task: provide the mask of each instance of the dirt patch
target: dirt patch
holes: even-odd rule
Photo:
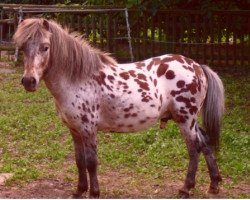
[[[101,190],[101,198],[178,198],[178,190],[182,185],[182,181],[174,180],[167,180],[163,181],[157,180],[149,181],[140,176],[127,172],[115,170],[109,170],[104,173],[101,173],[99,177]],[[66,181],[62,179],[49,179],[45,180],[37,180],[27,184],[22,187],[15,186],[10,187],[2,186],[0,188],[0,198],[66,198],[70,198],[75,189],[77,183],[75,182]],[[207,194],[208,183],[198,183],[195,190],[191,191],[191,198],[238,198],[247,197],[250,192],[250,188],[249,184],[245,183],[241,183],[237,185],[233,186],[229,189],[224,187],[222,183],[220,194],[215,195]],[[224,180],[227,184],[230,180],[228,179]]]

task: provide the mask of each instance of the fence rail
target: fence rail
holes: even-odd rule
[[[0,30],[0,49],[8,49],[3,43],[9,42],[17,26],[18,16],[21,10],[24,18],[35,16],[57,19],[56,20],[76,31],[82,32],[87,39],[95,46],[111,53],[121,62],[126,62],[130,61],[132,56],[137,60],[141,60],[150,57],[168,53],[180,54],[194,59],[200,63],[204,64],[208,64],[214,67],[225,67],[250,66],[250,11],[215,11],[211,17],[204,16],[200,11],[178,11],[160,10],[154,16],[148,12],[142,13],[132,9],[128,10],[130,28],[130,32],[126,23],[125,8],[74,6],[48,6],[26,5],[6,5],[0,4],[1,9]],[[129,37],[132,42],[132,49],[129,45]],[[14,51],[14,46],[10,42],[12,48]],[[130,38],[127,33],[131,33]]]

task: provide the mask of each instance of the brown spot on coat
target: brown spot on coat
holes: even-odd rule
[[[181,80],[180,79],[177,83],[177,87],[179,88],[183,88],[185,84],[185,81]]]
[[[136,62],[135,64],[138,69],[140,69],[145,66],[145,63],[143,62]]]
[[[163,103],[163,99],[162,95],[160,95],[160,99],[161,105]]]
[[[158,85],[157,84],[157,79],[153,79],[155,80],[152,82],[154,82],[154,86]]]
[[[82,103],[82,107],[83,111],[86,111],[86,107],[84,103]]]
[[[125,113],[124,118],[129,118],[131,114],[129,113],[127,114],[126,115]]]
[[[89,120],[87,116],[88,115],[83,115],[81,118],[82,122],[87,123],[89,122]]]
[[[148,96],[144,96],[142,99],[142,102],[148,102],[153,99],[151,98],[153,97]]]
[[[195,62],[192,60],[192,59],[184,57],[185,62],[189,65],[190,65]]]
[[[135,71],[134,70],[130,70],[128,71],[131,76],[135,78],[136,76]]]
[[[176,96],[176,101],[180,102],[184,102],[186,106],[187,109],[188,107],[190,114],[196,114],[198,110],[199,109],[195,106],[192,106],[190,99],[182,96],[178,96],[177,98]]]
[[[110,82],[113,83],[114,79],[115,79],[112,75],[108,75],[107,77]]]
[[[135,80],[135,81],[139,86],[141,89],[146,90],[150,90],[149,87],[148,83],[144,82],[140,81],[142,80],[136,79]]]
[[[176,114],[175,116],[175,120],[179,123],[185,123],[186,121],[185,117],[181,115]]]
[[[106,74],[104,72],[100,71],[99,75],[94,77],[94,78],[97,82],[99,85],[106,85],[105,80]]]
[[[147,68],[148,71],[150,71],[154,63],[153,59],[148,65]]]
[[[168,57],[163,58],[162,61],[162,62],[166,63],[164,62],[169,62],[176,61],[182,63],[184,63],[183,57],[181,55],[177,55],[173,54]]]
[[[194,103],[196,102],[196,99],[193,97],[192,98],[191,96],[190,101]]]
[[[175,78],[175,74],[174,71],[170,70],[168,70],[166,74],[166,78],[169,79],[170,79],[170,80]]]
[[[128,72],[123,72],[119,74],[124,80],[128,80],[129,78],[129,76]]]
[[[139,73],[137,76],[139,80],[140,79],[146,81],[147,81],[146,76],[143,74]]]
[[[195,94],[196,94],[198,86],[199,87],[196,81],[196,79],[192,79],[194,80],[190,83],[185,85],[187,86],[182,88],[181,89],[176,91],[177,90],[172,90],[170,94],[174,97],[175,96],[184,92],[189,92],[194,95]]]
[[[139,116],[138,115],[137,113],[134,113],[130,116],[135,117]]]
[[[180,113],[185,114],[189,113],[188,112],[184,110],[180,110]]]
[[[167,64],[160,64],[157,70],[157,76],[159,77],[163,75],[164,75],[167,70],[168,66]]]
[[[126,108],[122,111],[127,112],[131,109],[130,108]]]
[[[151,59],[153,60],[155,65],[157,65],[161,64],[161,58],[157,57]]]
[[[194,70],[191,66],[183,65],[182,66],[182,67],[192,72],[194,72]]]

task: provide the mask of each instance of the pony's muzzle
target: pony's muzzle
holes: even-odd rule
[[[21,83],[27,91],[32,92],[36,91],[37,83],[36,79],[33,77],[23,77],[21,81]]]

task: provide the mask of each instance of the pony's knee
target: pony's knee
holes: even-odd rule
[[[85,150],[86,164],[87,170],[88,168],[89,173],[95,173],[97,168],[98,161],[97,159],[96,148],[88,147]]]

